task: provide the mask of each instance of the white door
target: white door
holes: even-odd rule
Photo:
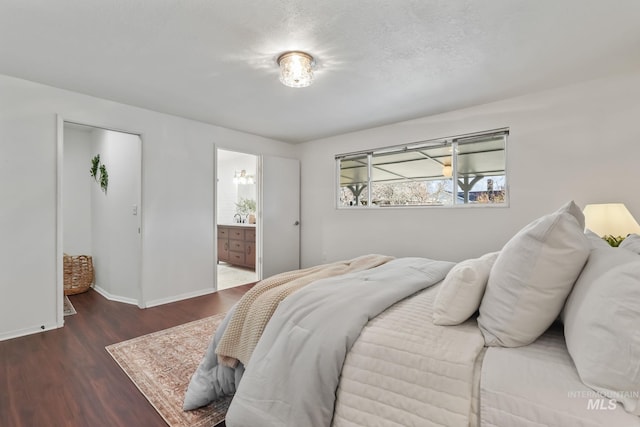
[[[261,268],[261,278],[266,278],[275,274],[300,268],[300,165],[299,160],[267,156],[262,156],[261,161],[260,175],[261,179],[260,204],[263,212],[259,213],[261,236],[259,246],[261,250],[258,264]]]

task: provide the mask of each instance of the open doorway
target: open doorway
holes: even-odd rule
[[[62,125],[58,174],[60,194],[58,198],[58,261],[64,274],[59,278],[62,300],[65,296],[88,290],[72,288],[67,270],[75,268],[74,260],[83,257],[90,260],[93,271],[93,288],[108,299],[142,306],[142,295],[140,281],[141,253],[141,139],[140,135],[64,121]]]
[[[250,154],[218,149],[217,153],[216,220],[217,258],[217,291],[257,281],[259,277],[257,270],[257,239],[259,235],[257,216],[257,205],[259,186],[257,180],[258,175],[257,171],[258,157]]]

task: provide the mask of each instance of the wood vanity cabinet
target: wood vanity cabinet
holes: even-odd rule
[[[256,255],[255,257],[256,238],[255,227],[245,226],[233,226],[217,225],[218,235],[217,239],[218,255],[218,263],[220,261],[248,268],[255,269],[255,265]]]

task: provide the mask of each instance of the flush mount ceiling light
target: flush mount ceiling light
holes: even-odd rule
[[[277,62],[280,68],[280,80],[284,85],[297,88],[309,86],[312,82],[313,78],[313,66],[315,65],[314,58],[310,55],[304,52],[298,51],[290,51],[282,54],[277,58]]]

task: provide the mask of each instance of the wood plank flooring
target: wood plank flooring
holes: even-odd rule
[[[119,426],[125,427],[140,426],[145,427],[166,426],[165,422],[106,351],[104,346],[226,311],[252,286],[246,285],[205,296],[142,310],[132,305],[108,301],[93,290],[69,297],[78,314],[65,317],[65,326],[59,329],[0,342],[0,426],[6,427]]]

